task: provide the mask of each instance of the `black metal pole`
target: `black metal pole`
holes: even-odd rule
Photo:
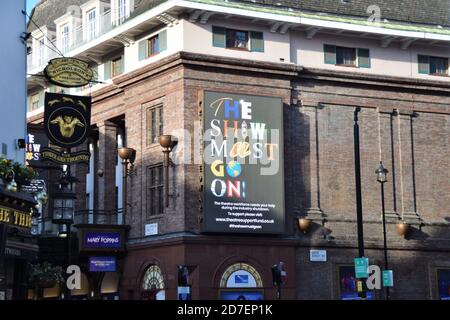
[[[67,241],[67,263],[66,270],[67,272],[67,268],[71,265],[71,227],[70,223],[66,223]],[[70,301],[70,295],[71,291],[67,286],[67,282],[65,286],[66,288],[66,295],[65,299]],[[71,169],[70,165],[67,165],[66,176],[69,179],[71,179]],[[73,193],[73,189],[72,180],[67,181],[69,182],[70,189]],[[70,154],[71,149],[67,147],[67,154]]]
[[[128,164],[127,160],[122,160],[122,222],[124,226],[126,221],[127,207],[127,188]]]
[[[361,110],[360,107],[357,107],[354,112],[354,146],[355,176],[356,198],[357,224],[358,244],[359,258],[364,257],[364,248],[363,225],[362,203],[361,188],[361,183],[360,160],[360,150],[359,133],[358,114]]]
[[[67,225],[66,223],[67,239],[67,266],[68,268],[71,264],[71,226],[69,222]],[[67,288],[66,293],[66,300],[70,300],[70,295],[71,291],[66,285],[65,287]]]
[[[164,168],[164,193],[165,203],[165,207],[168,207],[169,205],[169,159],[169,149],[165,149],[167,150],[163,150],[164,158],[163,166]]]
[[[385,209],[384,190],[384,183],[381,183],[381,191],[382,209],[383,227],[384,247],[384,269],[388,271],[388,263],[387,244],[386,226],[385,215]],[[390,300],[390,296],[389,287],[386,286],[386,300]]]
[[[356,199],[357,223],[358,249],[359,257],[360,258],[364,257],[364,247],[363,224],[362,201],[361,190],[361,183],[360,160],[360,148],[359,133],[358,114],[361,110],[361,107],[356,107],[354,113],[354,157],[355,177]],[[361,299],[366,299],[366,287],[364,279],[362,279],[363,290],[360,295]]]

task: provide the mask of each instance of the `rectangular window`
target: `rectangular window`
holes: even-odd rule
[[[325,44],[324,47],[324,64],[331,64],[341,66],[355,67],[362,68],[371,68],[371,63],[370,50],[362,48],[351,48]]]
[[[152,37],[149,39],[148,40],[148,46],[147,57],[149,57],[158,53],[159,53],[159,35]]]
[[[448,58],[422,55],[418,55],[418,72],[421,74],[425,74],[439,76],[448,76],[448,67],[449,65]]]
[[[356,66],[356,49],[352,48],[341,47],[337,47],[336,50],[336,63],[337,65],[350,66]]]
[[[263,32],[255,31],[246,31],[242,30],[228,29],[223,27],[213,26],[212,29],[212,45],[215,47],[234,49],[246,50],[254,52],[264,52],[264,37]]]
[[[448,58],[434,57],[430,57],[430,74],[433,75],[447,76],[448,74]]]
[[[158,142],[159,136],[163,134],[163,105],[159,105],[154,107],[147,109],[147,146]]]
[[[39,108],[39,94],[34,94],[36,95],[31,96],[30,101],[29,111],[33,111]]]
[[[94,39],[96,36],[96,11],[97,10],[93,9],[87,12],[87,21],[86,25],[87,25],[86,33],[87,39],[88,41]]]
[[[114,77],[122,73],[123,71],[122,66],[123,68],[123,64],[122,57],[120,57],[111,61],[111,65],[112,77]]]
[[[148,167],[147,170],[147,215],[150,216],[162,214],[164,213],[163,196],[163,165],[158,165],[156,166]]]
[[[122,24],[125,20],[127,17],[127,0],[117,0],[118,2],[118,24]]]
[[[139,62],[147,58],[157,54],[167,49],[167,30],[162,30],[161,32],[151,38],[145,39],[139,42]]]
[[[226,31],[226,48],[241,49],[248,50],[249,48],[249,35],[247,31],[228,29]]]
[[[69,51],[69,26],[70,25],[66,24],[61,27],[61,48],[63,53],[65,53]]]
[[[44,64],[45,56],[45,39],[46,38],[42,37],[38,39],[38,41],[37,60],[39,65],[43,65]]]

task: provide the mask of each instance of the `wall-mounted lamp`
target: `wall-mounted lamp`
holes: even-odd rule
[[[399,236],[405,237],[408,233],[410,228],[409,224],[408,224],[404,222],[398,222],[396,225],[396,230]]]
[[[312,224],[312,220],[311,219],[303,218],[298,218],[298,226],[301,232],[302,231],[305,235],[310,228]]]
[[[171,135],[161,135],[159,138],[159,142],[162,148],[163,148],[164,160],[163,162],[164,172],[165,206],[168,207],[169,205],[169,167],[171,162],[170,159],[170,153],[173,149],[177,143],[177,141],[175,137]]]
[[[26,147],[26,143],[25,139],[17,139],[16,142],[17,148],[20,149],[25,149]]]

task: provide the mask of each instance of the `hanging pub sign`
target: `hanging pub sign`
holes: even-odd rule
[[[281,98],[205,91],[203,95],[203,126],[204,131],[203,148],[204,157],[203,232],[256,234],[281,234],[285,231],[283,160],[283,107]]]
[[[52,143],[63,148],[69,148],[77,146],[84,142],[89,134],[90,128],[91,106],[91,97],[87,96],[78,96],[63,94],[45,92],[44,126],[47,136]]]
[[[43,148],[41,152],[41,156],[42,160],[47,160],[60,165],[83,164],[89,165],[90,154],[88,151],[84,151],[69,153],[62,152],[49,148]]]
[[[80,87],[88,84],[92,80],[93,76],[93,72],[87,63],[81,60],[74,58],[56,58],[51,60],[50,60],[44,71],[46,78],[52,83],[59,86],[66,87]]]

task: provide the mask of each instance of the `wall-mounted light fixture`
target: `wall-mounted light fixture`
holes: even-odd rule
[[[396,224],[396,229],[399,236],[405,237],[408,233],[410,228],[409,224],[406,223],[402,221]]]
[[[305,234],[307,233],[310,228],[312,224],[312,220],[311,219],[303,218],[298,218],[297,224],[298,223],[299,230]]]

